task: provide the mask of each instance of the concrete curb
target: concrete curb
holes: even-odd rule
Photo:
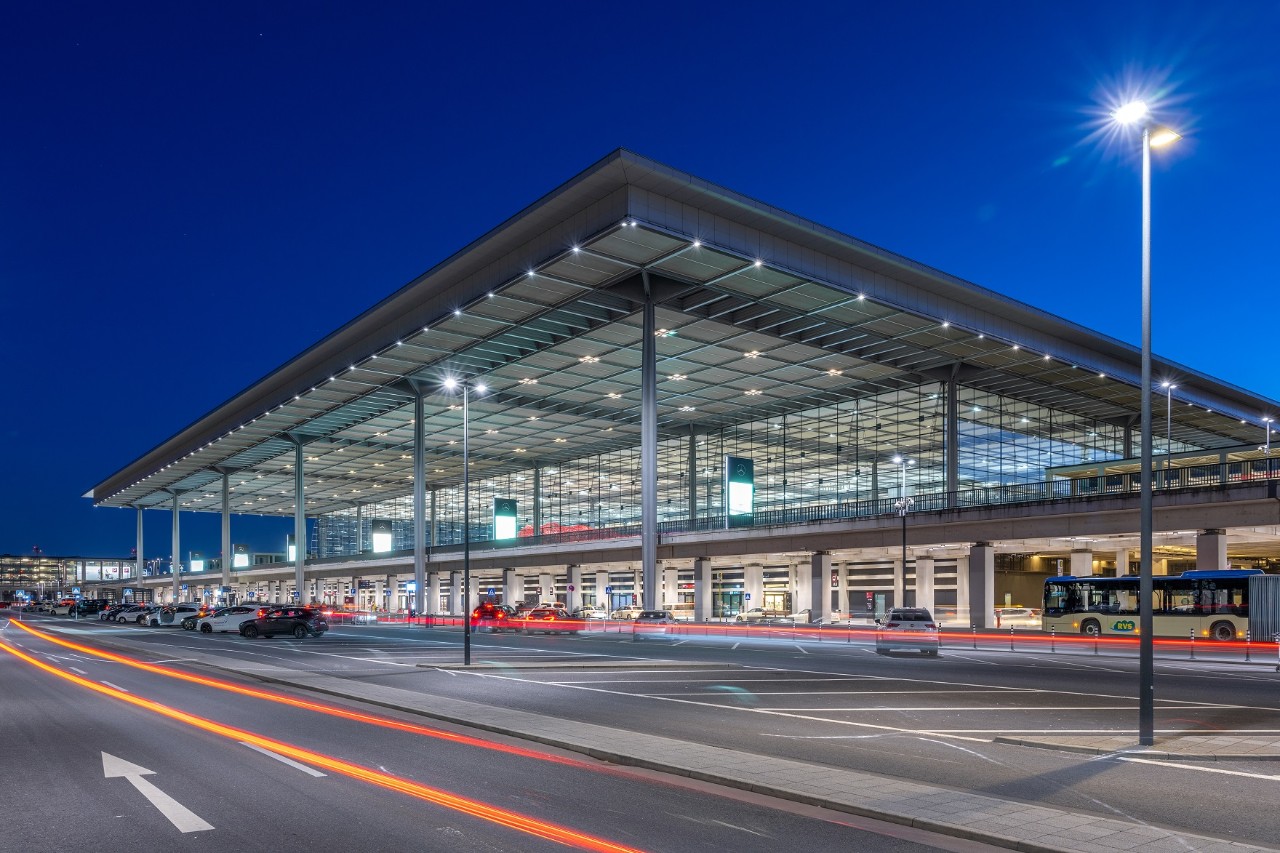
[[[1005,744],[1080,754],[1103,755],[1119,755],[1140,757],[1154,760],[1222,762],[1231,761],[1280,761],[1280,754],[1222,753],[1181,753],[1149,748],[1129,747],[1113,748],[1056,742],[1048,739],[1017,738],[1005,736],[996,736],[992,742]]]

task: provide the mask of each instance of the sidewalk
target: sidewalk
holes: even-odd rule
[[[390,687],[354,683],[349,680],[184,650],[184,657],[212,668],[537,742],[617,764],[662,771],[693,779],[1031,853],[1095,853],[1101,849],[1145,853],[1218,853],[1275,850],[1141,824],[953,790],[859,772],[721,748],[630,731],[622,738],[615,729]],[[1103,753],[1133,748],[1133,741],[1122,738],[1061,738],[998,740],[1002,742]],[[1216,743],[1194,757],[1226,757],[1237,747],[1241,758],[1253,758],[1258,751],[1280,757],[1280,738],[1223,738],[1218,741],[1269,741],[1265,744]],[[150,651],[156,649],[118,637],[105,642],[95,637],[92,641]],[[1172,738],[1179,752],[1162,753],[1168,758],[1183,757],[1184,743],[1198,738]],[[635,662],[619,661],[611,666],[634,668]],[[507,665],[472,665],[477,670]],[[676,662],[649,665],[684,666]],[[1126,755],[1149,755],[1130,751]]]

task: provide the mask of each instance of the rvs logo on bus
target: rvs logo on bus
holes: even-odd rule
[[[1136,623],[1131,620],[1121,620],[1114,622],[1112,628],[1118,632],[1123,632],[1127,631],[1131,632],[1136,630]]]

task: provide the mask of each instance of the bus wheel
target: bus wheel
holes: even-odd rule
[[[1101,635],[1101,627],[1098,621],[1091,619],[1086,619],[1081,624],[1081,634],[1095,637]]]
[[[1211,637],[1218,641],[1229,641],[1235,639],[1236,633],[1234,625],[1228,622],[1218,622],[1213,624],[1210,630]]]

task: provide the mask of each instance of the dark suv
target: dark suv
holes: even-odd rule
[[[514,608],[508,605],[489,602],[483,602],[472,611],[470,619],[470,624],[473,631],[483,629],[490,633],[494,633],[505,630],[516,632],[520,631],[520,624]]]
[[[308,635],[319,637],[328,630],[328,624],[319,609],[297,606],[286,606],[269,609],[263,616],[247,621],[240,625],[239,633],[246,638],[261,636],[269,638],[277,634],[289,634],[300,640]]]

